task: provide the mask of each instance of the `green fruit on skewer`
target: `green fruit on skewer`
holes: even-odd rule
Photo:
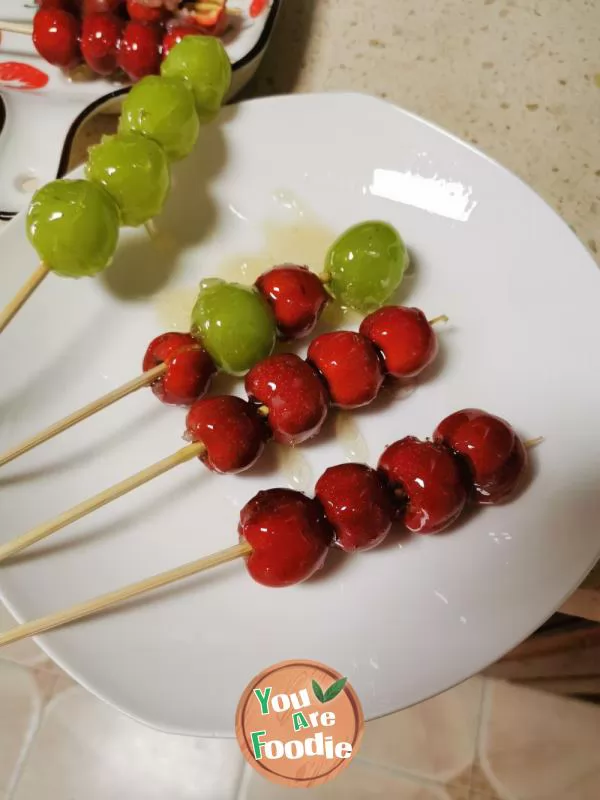
[[[377,221],[367,221],[351,227],[336,240],[328,251],[325,262],[325,278],[328,290],[341,305],[367,314],[386,303],[401,283],[408,261],[408,254],[403,241],[398,232],[388,223]]]
[[[220,109],[231,83],[232,70],[230,60],[220,40],[209,36],[187,36],[180,41],[169,53],[161,65],[161,73],[162,77],[183,79],[193,93],[199,118],[203,123],[212,120]]]
[[[90,181],[100,184],[110,193],[120,207],[122,224],[126,226],[139,226],[160,213],[166,199],[170,185],[169,163],[165,152],[161,146],[151,139],[136,133],[119,133],[115,135],[103,137],[101,143],[91,148],[85,170],[86,176]]]
[[[199,121],[193,93],[184,80],[179,77],[147,76],[133,86],[123,102],[118,132],[132,132],[142,134],[155,141],[162,146],[170,160],[175,161],[186,157],[192,150],[197,140],[199,131]]]
[[[203,345],[218,366],[226,372],[235,375],[243,375],[257,362],[267,357],[273,350],[276,339],[276,323],[270,308],[260,293],[254,288],[213,278],[200,283],[200,291],[192,313],[192,333],[200,339]]]
[[[120,220],[119,208],[109,193],[100,185],[83,180],[63,180],[52,181],[34,193],[26,218],[27,235],[44,265],[50,270],[60,275],[75,278],[94,275],[106,268],[111,261],[117,245]]]

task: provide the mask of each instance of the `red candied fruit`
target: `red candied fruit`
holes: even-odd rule
[[[377,546],[383,541],[391,529],[393,509],[390,494],[381,477],[376,471],[362,464],[346,463],[327,469],[319,479],[316,485],[315,494],[323,507],[327,518],[335,532],[337,545],[346,552],[364,551]]]
[[[72,0],[36,0],[36,5],[41,9],[62,9],[72,13],[76,12],[76,3]]]
[[[317,434],[321,428],[328,412],[328,403],[327,392],[315,370],[296,354],[281,354],[271,356],[256,364],[247,375],[245,381],[246,390],[251,400],[266,406],[269,412],[267,421],[275,440],[283,444],[296,445]]]
[[[527,467],[527,454],[523,443],[510,424],[504,420],[479,409],[465,409],[449,416],[440,423],[434,433],[434,441],[442,443],[453,450],[466,465],[473,485],[473,499],[480,504],[493,504],[506,500],[517,488]]]
[[[240,514],[239,535],[252,546],[253,552],[247,557],[246,566],[253,579],[259,583],[271,587],[284,587],[306,580],[322,567],[334,535],[325,518],[320,503],[296,491],[285,489],[272,489],[260,492],[245,505]]]
[[[75,16],[62,8],[48,7],[39,10],[34,16],[32,41],[37,51],[49,64],[65,69],[70,69],[80,62],[79,34],[80,29],[79,23]]]
[[[123,22],[118,17],[110,13],[94,13],[83,18],[81,38],[81,49],[83,57],[90,68],[99,75],[109,75],[115,71],[117,64],[117,57]]]
[[[81,6],[81,12],[83,17],[95,13],[113,13],[117,12],[122,4],[122,0],[82,0],[73,0],[74,3]]]
[[[117,62],[119,67],[126,73],[131,80],[137,81],[148,75],[159,74],[161,55],[161,42],[162,36],[161,29],[158,25],[132,20],[125,25],[121,38]]]
[[[297,339],[308,335],[314,328],[322,312],[330,298],[319,277],[304,266],[285,264],[274,268],[264,273],[256,280],[255,285],[268,301],[273,311],[276,321],[279,336],[283,339]]]
[[[182,40],[185,36],[194,35],[201,35],[201,34],[197,27],[189,25],[180,25],[182,24],[171,27],[165,34],[162,41],[162,59],[166,58],[172,48]]]
[[[184,406],[190,405],[205,394],[216,371],[214,363],[209,355],[193,336],[182,333],[170,332],[161,335],[153,340],[148,347],[143,360],[143,370],[147,371],[163,363],[167,364],[167,371],[151,384],[151,389],[163,403]]]
[[[434,360],[438,350],[437,338],[433,329],[423,312],[418,309],[399,306],[385,306],[368,315],[360,325],[360,333],[367,337],[381,352],[387,374],[395,378],[414,378]]]
[[[307,359],[322,375],[327,385],[332,403],[342,408],[355,408],[369,404],[375,399],[384,381],[384,372],[380,358],[371,342],[361,334],[348,331],[340,331],[320,335],[312,341],[308,350]]]
[[[445,447],[428,441],[422,441],[410,436],[391,444],[384,452],[379,461],[378,467],[397,497],[400,516],[408,530],[423,534],[440,532],[457,519],[464,507],[466,500],[466,491],[459,465],[454,455]]]
[[[167,12],[163,6],[151,6],[137,0],[127,0],[126,5],[128,15],[130,19],[143,22],[159,22],[165,18]]]
[[[194,403],[188,413],[186,423],[186,437],[192,441],[204,443],[206,450],[200,457],[209,469],[221,473],[239,473],[251,467],[260,456],[264,448],[265,434],[264,425],[251,405],[237,396],[225,395],[203,398]]]

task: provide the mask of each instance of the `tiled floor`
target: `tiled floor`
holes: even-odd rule
[[[598,800],[600,796],[600,707],[493,680],[477,677],[430,701],[368,725],[360,755],[336,781],[306,794],[325,800],[519,800]],[[0,661],[0,800],[232,800],[278,800],[292,791],[268,784],[244,764],[235,741],[193,739],[158,733],[123,716],[82,690],[50,663],[33,643],[27,642],[3,651]],[[0,607],[0,631],[13,624],[8,614]]]

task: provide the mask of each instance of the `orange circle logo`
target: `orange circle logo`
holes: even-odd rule
[[[358,749],[363,735],[364,721],[361,705],[356,694],[344,676],[329,667],[314,661],[287,661],[275,665],[256,676],[246,688],[239,703],[236,716],[236,735],[244,757],[262,775],[269,780],[290,787],[312,787],[332,780],[348,765]]]

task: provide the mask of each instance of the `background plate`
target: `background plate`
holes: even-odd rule
[[[28,206],[31,194],[39,186],[67,171],[73,137],[85,119],[96,113],[119,113],[122,99],[130,87],[120,82],[99,78],[73,80],[43,60],[35,49],[30,36],[0,32],[0,219],[8,219]],[[251,16],[252,0],[235,0],[227,5],[234,11],[229,29],[221,37],[232,64],[232,80],[227,100],[234,98],[251,79],[259,66],[269,41],[282,0],[269,0],[258,16]],[[37,7],[32,3],[17,3],[13,0],[0,0],[0,20],[31,24]],[[43,119],[43,134],[41,137],[39,119]]]
[[[248,253],[247,273],[268,260],[309,261],[319,271],[326,244],[348,225],[366,218],[385,218],[402,230],[414,262],[397,299],[423,308],[429,316],[448,314],[439,361],[414,392],[385,397],[354,417],[371,465],[387,443],[408,433],[427,437],[442,417],[464,406],[480,406],[507,417],[525,437],[547,437],[533,455],[533,480],[514,503],[469,514],[449,533],[435,537],[393,537],[380,549],[362,556],[334,558],[318,579],[286,591],[261,588],[235,563],[107,615],[41,638],[42,647],[77,680],[124,711],[162,729],[199,734],[232,734],[236,702],[250,677],[274,662],[297,657],[321,660],[351,678],[369,718],[399,709],[442,690],[485,667],[537,627],[577,585],[599,555],[600,442],[596,422],[600,391],[595,348],[599,279],[597,267],[567,226],[523,183],[478,152],[418,118],[375,99],[353,95],[315,95],[258,100],[225,110],[219,124],[205,129],[193,157],[175,167],[175,186],[153,241],[142,231],[125,231],[114,264],[101,279],[73,281],[50,276],[0,339],[3,380],[0,396],[0,448],[4,448],[138,373],[145,346],[188,302],[201,275],[234,274]],[[242,477],[215,476],[191,462],[60,533],[0,572],[1,596],[20,619],[43,614],[235,542],[238,510],[258,489],[296,482],[310,491],[323,468],[349,457],[348,437],[336,437],[333,423],[318,441],[300,449],[300,460],[282,467],[281,452],[272,446],[256,469]],[[1,541],[5,541],[180,447],[185,412],[163,407],[144,390],[4,469],[0,477]],[[19,217],[1,235],[0,304],[5,302],[37,264]],[[220,381],[220,387],[241,392],[241,385]]]

